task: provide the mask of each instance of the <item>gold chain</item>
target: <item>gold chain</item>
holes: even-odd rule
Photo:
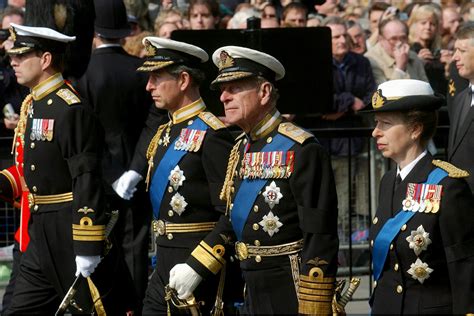
[[[243,140],[239,140],[234,146],[231,151],[227,167],[225,180],[219,197],[222,201],[226,201],[226,216],[228,214],[230,207],[232,196],[234,192],[234,182],[233,180],[235,171],[236,171],[240,156],[239,152],[239,148],[242,141]]]
[[[16,128],[15,129],[15,134],[13,139],[12,150],[11,154],[13,154],[15,149],[15,146],[17,141],[17,137],[20,137],[21,142],[23,147],[24,145],[24,134],[26,130],[26,128],[27,116],[31,106],[33,98],[32,94],[28,94],[23,101],[21,105],[20,112],[20,117]]]
[[[148,162],[148,169],[146,178],[145,182],[147,186],[145,191],[148,191],[150,180],[151,172],[154,166],[153,160],[157,150],[159,141],[164,130],[169,124],[168,123],[160,126],[159,127],[156,133],[152,139],[148,147],[146,155],[146,158]]]

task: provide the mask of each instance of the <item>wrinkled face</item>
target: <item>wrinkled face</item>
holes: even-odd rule
[[[405,124],[400,113],[392,113],[376,113],[375,118],[376,126],[372,133],[372,135],[376,140],[377,149],[381,151],[382,155],[386,158],[389,158],[397,162],[401,161],[406,155],[409,150],[418,144],[417,139],[414,135],[413,129]]]
[[[349,50],[347,40],[347,33],[346,29],[344,25],[331,25],[331,24],[327,26],[330,27],[332,36],[332,49],[333,57],[337,60],[342,60],[343,57],[347,54]]]
[[[285,17],[284,24],[290,25],[296,27],[305,27],[306,25],[306,15],[304,11],[298,10],[291,10],[289,11],[288,11]]]
[[[360,26],[356,25],[347,30],[347,32],[351,39],[353,45],[352,46],[352,51],[359,54],[364,54],[366,51],[366,38],[363,30]]]
[[[378,25],[381,18],[384,12],[385,11],[380,11],[376,10],[378,11],[373,11],[371,12],[369,18],[370,26],[370,30],[373,34],[378,28]]]
[[[401,22],[393,21],[386,24],[383,30],[383,34],[379,38],[380,44],[389,56],[393,57],[393,52],[396,47],[408,43],[408,35],[405,28]]]
[[[461,77],[468,79],[472,84],[474,81],[474,39],[460,39],[456,40],[455,45],[455,52],[453,56],[453,59],[455,63],[459,73]]]
[[[206,29],[214,29],[217,21],[207,6],[203,4],[197,4],[193,6],[190,12],[190,17],[189,17],[191,29],[195,30]]]
[[[262,108],[261,103],[260,88],[257,88],[253,80],[245,79],[220,84],[220,92],[221,90],[220,101],[223,103],[227,122],[233,125],[236,125],[247,131],[249,122],[255,122],[257,117],[259,117]]]
[[[40,83],[40,79],[43,73],[42,65],[43,67],[41,56],[37,56],[37,55],[34,51],[23,54],[17,55],[11,55],[11,65],[15,71],[15,75],[19,84],[30,88],[34,87]]]
[[[434,18],[433,17],[429,17],[420,20],[416,23],[415,28],[415,35],[417,39],[425,41],[432,41],[434,38],[436,34],[438,27],[436,22]]]
[[[146,90],[150,93],[153,100],[157,108],[167,110],[173,113],[177,108],[181,97],[181,93],[179,85],[177,79],[164,70],[159,70],[159,71],[150,73],[148,81],[146,86]]]

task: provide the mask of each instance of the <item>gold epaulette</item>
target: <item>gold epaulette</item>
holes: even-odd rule
[[[324,277],[324,274],[320,268],[312,268],[308,275],[300,275],[299,278],[298,294],[299,306],[299,314],[314,315],[327,315],[332,314],[332,304],[335,288],[335,277]]]
[[[199,118],[200,118],[208,125],[214,130],[218,130],[226,127],[222,121],[218,119],[215,115],[210,112],[205,111],[198,114]]]
[[[433,160],[432,163],[436,166],[448,172],[449,177],[454,178],[464,178],[469,176],[470,174],[466,171],[455,166],[448,162],[440,160]]]
[[[225,251],[224,246],[219,244],[212,247],[202,240],[197,247],[193,251],[190,255],[198,261],[211,272],[214,274],[217,274],[225,264],[225,259],[223,258]]]
[[[69,105],[78,104],[76,103],[81,103],[81,101],[74,92],[73,92],[70,90],[65,88],[57,91],[56,94],[57,95],[62,99]]]
[[[303,129],[289,122],[285,122],[280,124],[278,128],[278,132],[284,135],[301,144],[302,144],[308,139],[314,137],[311,133],[307,132]]]

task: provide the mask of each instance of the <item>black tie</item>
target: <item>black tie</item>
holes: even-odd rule
[[[400,174],[398,174],[396,178],[394,188],[394,193],[397,190],[402,180]]]

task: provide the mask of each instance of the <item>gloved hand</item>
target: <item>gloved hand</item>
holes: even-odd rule
[[[76,262],[76,274],[75,272],[76,278],[79,274],[83,274],[81,275],[86,278],[90,276],[94,271],[97,266],[100,262],[101,260],[100,256],[76,256],[75,260]]]
[[[188,264],[184,263],[175,265],[170,271],[170,278],[169,283],[170,287],[176,290],[180,299],[186,299],[190,297],[196,288],[202,280],[202,277],[196,272]]]
[[[118,195],[122,198],[126,200],[130,200],[133,196],[133,195],[136,190],[136,185],[144,178],[140,174],[133,170],[130,170],[123,173],[112,185],[112,187]]]

